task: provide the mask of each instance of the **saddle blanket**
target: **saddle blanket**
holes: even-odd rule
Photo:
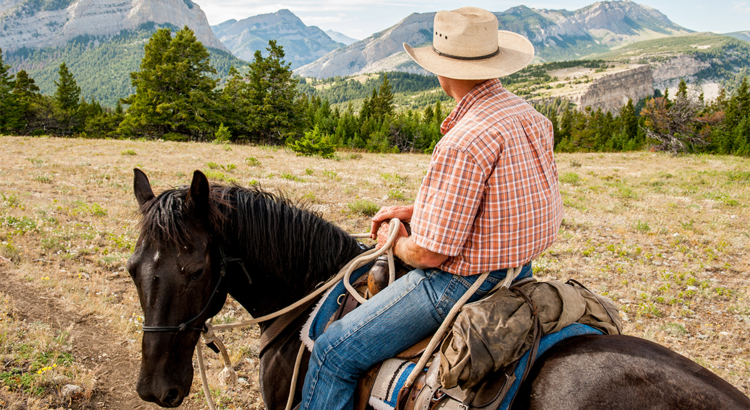
[[[411,362],[398,359],[390,359],[383,363],[373,387],[369,403],[375,410],[394,410],[398,395],[415,365]],[[556,344],[570,337],[586,335],[602,335],[602,332],[592,327],[577,323],[575,323],[564,328],[558,332],[543,336],[538,347],[537,359]],[[515,381],[498,410],[504,410],[508,409],[518,390],[529,359],[530,352],[529,351],[521,358],[515,370]]]

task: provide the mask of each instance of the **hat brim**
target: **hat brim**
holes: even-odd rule
[[[440,76],[456,79],[469,80],[478,80],[502,77],[518,71],[525,67],[534,59],[534,45],[523,36],[513,32],[500,30],[498,34],[499,53],[491,58],[476,60],[464,60],[438,55],[431,46],[426,47],[414,48],[405,43],[403,45],[406,52],[416,63],[426,70]]]

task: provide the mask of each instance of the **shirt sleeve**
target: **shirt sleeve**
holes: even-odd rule
[[[455,256],[459,254],[472,229],[485,190],[484,187],[486,178],[485,173],[474,158],[463,150],[452,147],[441,147],[439,143],[433,154],[427,174],[423,180],[416,199],[411,224],[413,240],[416,244],[433,252],[449,256]]]

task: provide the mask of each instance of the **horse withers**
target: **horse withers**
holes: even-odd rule
[[[155,197],[145,173],[135,169],[134,189],[141,215],[140,234],[134,253],[128,262],[128,269],[136,285],[144,316],[141,368],[136,389],[140,397],[164,407],[178,407],[189,392],[193,377],[192,356],[204,322],[219,312],[229,293],[255,318],[274,312],[302,298],[362,251],[355,239],[318,215],[283,198],[252,187],[210,185],[205,175],[196,170],[190,186],[166,191]],[[578,336],[557,344],[538,360],[519,390],[513,409],[750,409],[750,400],[737,389],[711,372],[682,356],[652,342],[628,336]],[[301,343],[299,333],[307,315],[303,314],[289,325],[260,354],[260,388],[267,409],[283,409],[287,401],[295,356]],[[293,402],[299,403],[302,383],[298,383]],[[300,378],[304,378],[308,353],[303,359]],[[228,260],[241,259],[245,268]],[[261,324],[261,333],[271,324]]]

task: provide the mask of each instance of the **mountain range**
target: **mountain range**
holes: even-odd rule
[[[514,7],[503,12],[495,12],[501,29],[519,33],[529,38],[536,48],[536,62],[578,59],[642,40],[686,34],[693,32],[672,22],[658,10],[629,1],[605,2],[593,4],[575,11],[540,9],[534,9],[523,6]],[[421,68],[412,62],[403,51],[403,42],[416,46],[430,44],[432,39],[432,25],[435,13],[413,13],[392,27],[343,48],[337,49],[314,62],[294,70],[300,76],[322,78],[386,71],[423,72]]]
[[[246,66],[257,50],[264,51],[270,39],[284,46],[287,61],[299,76],[321,78],[387,71],[425,73],[403,53],[403,42],[416,46],[431,44],[434,13],[413,13],[394,26],[358,41],[331,30],[325,32],[316,26],[307,26],[289,10],[227,21],[211,27],[199,5],[191,0],[0,0],[0,44],[5,62],[15,71],[24,69],[35,79],[45,94],[53,93],[57,68],[64,60],[77,80],[86,98],[93,97],[111,106],[132,92],[129,73],[138,69],[144,45],[155,30],[163,26],[176,30],[188,25],[211,54],[211,61],[220,76],[226,75],[230,66]],[[529,38],[536,48],[536,62],[542,62],[591,58],[614,58],[640,64],[647,63],[661,70],[654,75],[667,83],[675,73],[690,73],[700,79],[734,75],[750,54],[742,44],[716,40],[710,44],[691,39],[692,31],[675,24],[657,10],[629,1],[603,1],[574,11],[542,9],[519,6],[497,13],[501,29],[517,32]],[[683,38],[689,38],[664,43],[666,48],[675,47],[676,53],[656,58],[644,57],[635,50],[651,53],[661,40]],[[689,53],[691,67],[687,72],[682,61],[663,62]],[[748,31],[727,34],[742,40],[750,40]],[[722,62],[721,52],[739,54],[732,61]],[[617,54],[617,50],[632,50],[632,55]],[[640,48],[628,46],[642,43],[649,45]]]
[[[293,69],[314,61],[333,50],[346,45],[333,39],[325,32],[315,26],[307,26],[294,14],[290,10],[282,9],[277,12],[249,17],[239,21],[233,19],[211,27],[216,36],[236,57],[248,61],[252,61],[255,51],[260,50],[264,52],[269,40],[276,40],[278,45],[283,45],[287,60]]]

